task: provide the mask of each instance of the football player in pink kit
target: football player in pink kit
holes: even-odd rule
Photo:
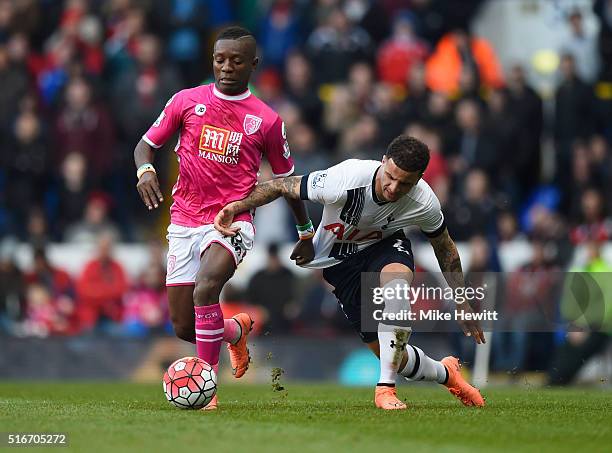
[[[158,207],[163,198],[153,164],[154,149],[161,147],[179,129],[179,137],[175,149],[179,163],[179,175],[172,191],[171,222],[168,231],[169,250],[166,280],[171,318],[176,335],[182,339],[196,344],[198,357],[211,364],[217,372],[221,342],[226,340],[235,377],[241,377],[248,368],[250,358],[246,341],[253,322],[244,312],[225,321],[219,303],[220,292],[248,251],[252,248],[254,237],[253,212],[246,212],[236,217],[235,222],[242,233],[234,237],[223,236],[215,230],[213,224],[216,214],[228,203],[246,197],[255,187],[262,156],[266,156],[276,177],[289,176],[294,170],[283,122],[277,113],[248,91],[249,79],[258,62],[255,39],[249,31],[240,27],[229,27],[218,34],[213,53],[214,83],[180,91],[171,98],[159,116],[137,145],[134,152],[138,181],[137,188],[144,203],[150,210]],[[298,264],[312,260],[314,252],[311,240],[314,232],[302,201],[287,198],[296,219],[300,238],[292,255]],[[205,409],[217,409],[216,397]]]

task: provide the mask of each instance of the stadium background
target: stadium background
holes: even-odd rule
[[[259,42],[260,66],[252,81],[252,89],[284,117],[298,174],[323,168],[350,157],[379,159],[390,139],[403,131],[426,141],[433,153],[425,178],[439,195],[452,236],[458,241],[467,272],[530,269],[545,273],[597,264],[611,271],[612,197],[612,1],[477,1],[408,0],[232,1],[198,0],[0,1],[0,378],[112,378],[159,379],[163,366],[179,356],[193,354],[193,347],[173,338],[168,324],[164,285],[165,228],[168,222],[168,200],[157,213],[149,213],[137,198],[132,150],[173,92],[211,78],[211,51],[215,33],[226,24],[239,23],[253,30]],[[254,365],[246,380],[266,381],[271,367],[282,366],[288,379],[326,379],[350,384],[376,381],[377,365],[347,325],[318,273],[300,270],[286,259],[295,235],[290,215],[282,200],[258,210],[256,246],[223,294],[225,316],[246,308],[258,318]],[[544,383],[552,360],[568,346],[594,341],[597,347],[583,358],[595,357],[580,378],[605,382],[612,370],[607,333],[590,338],[551,332],[495,336],[489,364],[501,382],[518,380],[520,372]],[[452,351],[473,363],[474,347],[449,334],[415,335],[414,340],[436,358]],[[168,195],[177,171],[171,142],[157,153],[155,163]],[[423,237],[413,235],[417,263],[423,270],[436,268]],[[517,315],[528,314],[532,307],[518,304]],[[321,210],[311,204],[310,212],[316,220]],[[269,179],[270,171],[264,165],[260,178]]]

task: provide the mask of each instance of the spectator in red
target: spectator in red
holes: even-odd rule
[[[444,36],[438,43],[433,53],[426,63],[426,73],[427,83],[431,90],[443,92],[449,95],[457,93],[462,72],[467,69],[477,76],[478,81],[476,85],[488,88],[497,88],[503,85],[502,71],[496,55],[491,45],[483,38],[471,36],[467,30],[459,28]]]
[[[378,76],[383,81],[395,85],[405,86],[407,79],[407,75],[411,73],[413,65],[424,61],[428,53],[427,45],[415,35],[414,28],[414,20],[413,15],[409,12],[403,12],[398,15],[394,23],[392,36],[379,49],[376,57]]]
[[[51,265],[48,259],[44,248],[36,248],[34,252],[34,262],[32,270],[25,275],[29,327],[33,334],[44,335],[62,334],[69,335],[78,333],[79,328],[75,310],[74,288],[72,280],[68,273],[62,269]]]
[[[590,188],[582,193],[581,204],[581,209],[582,219],[581,223],[572,229],[570,233],[571,242],[577,245],[592,241],[604,242],[612,239],[612,221],[605,216],[602,194],[597,189]]]
[[[103,69],[105,60],[102,48],[103,31],[101,22],[98,17],[88,12],[88,8],[87,1],[79,0],[73,0],[66,3],[65,7],[61,15],[59,26],[55,33],[49,38],[48,45],[52,47],[64,47],[68,46],[72,48],[75,57],[79,58],[88,74],[93,75],[100,75]]]
[[[51,265],[47,257],[46,250],[41,247],[34,249],[34,254],[33,269],[25,274],[25,278],[26,284],[30,285],[36,283],[42,285],[49,290],[53,296],[57,296],[64,295],[73,298],[74,294],[74,290],[72,280],[70,276],[65,270]]]
[[[115,238],[111,232],[102,232],[98,238],[97,256],[86,264],[77,282],[78,308],[81,322],[84,329],[92,329],[101,321],[111,321],[118,323],[122,321],[123,315],[123,309],[122,298],[128,287],[127,277],[121,264],[113,259],[112,252]]]
[[[109,2],[108,6],[105,10],[106,40],[104,46],[107,58],[105,68],[105,73],[109,75],[109,80],[113,81],[122,76],[126,72],[132,69],[134,57],[137,51],[137,43],[139,38],[147,27],[146,10],[136,5],[131,5],[129,1],[124,1],[120,2]]]
[[[105,108],[94,103],[91,86],[85,79],[79,78],[71,79],[66,88],[64,106],[60,111],[55,121],[56,149],[56,161],[58,166],[69,152],[75,151],[83,154],[89,165],[90,175],[94,184],[101,182],[112,167],[115,157],[115,149],[114,128],[110,117]]]

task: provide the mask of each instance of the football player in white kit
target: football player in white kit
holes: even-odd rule
[[[426,145],[413,137],[400,135],[391,142],[382,161],[349,159],[330,168],[305,175],[281,178],[259,184],[245,199],[228,204],[215,218],[215,228],[225,235],[234,236],[239,228],[231,226],[235,215],[268,203],[281,196],[317,202],[324,205],[322,220],[314,235],[315,258],[310,261],[294,253],[292,257],[300,267],[323,268],[323,276],[334,288],[334,292],[347,318],[367,345],[380,359],[380,378],[375,390],[375,403],[377,407],[388,410],[406,409],[406,405],[396,396],[395,382],[397,373],[409,380],[435,381],[445,386],[467,406],[484,406],[484,401],[479,391],[462,378],[458,359],[450,356],[438,361],[427,356],[420,348],[407,344],[411,328],[392,322],[379,323],[377,332],[363,331],[361,324],[361,274],[365,272],[378,274],[380,288],[393,288],[411,283],[414,275],[414,262],[410,242],[404,234],[404,228],[415,225],[428,237],[449,286],[454,289],[464,287],[460,257],[446,227],[439,201],[431,188],[422,178],[429,161],[429,151]],[[478,321],[464,320],[460,324],[465,334],[479,343],[486,341]],[[387,296],[384,301],[386,311],[398,312],[409,303],[397,296]],[[456,304],[456,311],[472,312],[468,303]],[[383,294],[398,294],[392,290]]]

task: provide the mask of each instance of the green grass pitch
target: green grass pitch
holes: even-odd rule
[[[53,451],[159,451],[167,453],[182,453],[194,451],[217,452],[333,452],[454,451],[610,451],[612,443],[612,391],[600,389],[543,389],[528,387],[489,389],[483,392],[489,404],[483,409],[465,408],[443,388],[419,385],[399,386],[398,395],[410,405],[407,411],[385,412],[376,409],[372,404],[373,388],[345,388],[332,385],[306,385],[288,384],[286,393],[272,391],[271,386],[224,385],[219,393],[220,409],[215,412],[183,411],[172,407],[164,400],[161,385],[85,382],[51,383],[25,382],[0,382],[0,431],[68,432],[70,445],[67,449],[47,449]]]

